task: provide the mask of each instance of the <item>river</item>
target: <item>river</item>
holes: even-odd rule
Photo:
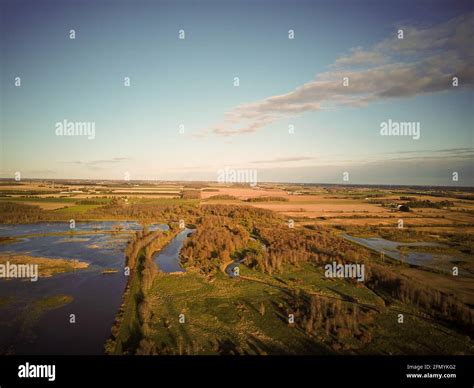
[[[158,267],[160,271],[168,273],[177,272],[185,272],[180,263],[180,258],[179,254],[182,247],[186,239],[190,234],[194,233],[195,229],[186,228],[179,233],[170,243],[159,252],[156,253],[153,258]]]

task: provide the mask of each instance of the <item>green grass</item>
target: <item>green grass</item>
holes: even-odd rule
[[[300,289],[310,293],[314,293],[323,296],[340,299],[344,301],[354,302],[378,308],[383,304],[381,298],[376,295],[373,291],[361,284],[355,285],[339,278],[326,278],[324,275],[324,265],[318,267],[310,263],[303,263],[298,267],[290,265],[285,266],[282,272],[270,275],[257,271],[251,270],[241,264],[240,271],[241,276],[246,276],[270,283],[276,287],[294,290]]]
[[[78,199],[76,199],[68,197],[46,197],[48,198],[42,197],[0,197],[0,201],[17,202],[30,202],[59,203],[57,202],[62,203],[68,204],[69,203],[74,203],[78,201]]]
[[[201,200],[199,199],[192,199],[170,198],[131,198],[128,202],[135,203],[151,204],[162,205],[198,205]]]
[[[179,276],[162,275],[157,278],[148,296],[151,301],[154,314],[151,324],[152,337],[162,353],[185,354],[290,354],[306,353],[310,349],[318,353],[330,353],[329,348],[310,340],[297,327],[290,327],[277,306],[284,302],[285,293],[274,287],[255,282],[232,279],[220,273],[212,284],[195,273],[188,273]],[[265,313],[262,317],[259,311],[261,302],[265,304]],[[185,314],[186,324],[179,323],[179,317],[181,313]]]
[[[441,325],[428,318],[421,318],[418,311],[415,308],[396,302],[385,311],[375,316],[375,329],[372,342],[367,345],[367,347],[361,350],[361,354],[389,354],[397,355],[411,354],[426,355],[467,354],[474,354],[473,342],[468,336],[460,334],[446,326]],[[404,314],[404,323],[398,323],[398,314]]]
[[[346,303],[361,304],[374,310],[375,323],[372,342],[361,348],[349,349],[355,338],[350,337],[343,340],[348,350],[338,350],[337,353],[384,354],[450,354],[472,353],[472,341],[467,337],[454,331],[447,326],[422,315],[416,308],[387,298],[391,304],[386,307],[381,297],[363,285],[356,286],[342,279],[326,279],[320,269],[310,264],[303,264],[299,268],[287,267],[283,274],[269,275],[240,266],[240,275],[257,280],[232,279],[220,272],[212,283],[192,271],[179,276],[159,274],[147,296],[154,314],[149,324],[150,330],[149,337],[156,344],[158,354],[325,354],[337,352],[326,345],[323,332],[315,337],[309,336],[297,327],[288,325],[287,318],[283,313],[289,290],[303,289],[307,292],[342,300]],[[396,323],[400,312],[405,313],[405,321],[403,325]],[[259,312],[262,302],[266,308],[263,317]],[[179,323],[180,313],[185,315],[186,323]]]
[[[141,337],[141,331],[138,313],[138,305],[143,297],[141,292],[140,281],[140,274],[138,270],[132,272],[132,278],[130,281],[130,289],[125,301],[126,308],[124,310],[119,332],[116,339],[116,345],[114,353],[119,354],[127,353],[132,349],[136,349]],[[138,260],[144,256],[144,251],[140,252]]]
[[[232,279],[221,273],[212,284],[192,272],[179,276],[160,275],[148,296],[153,302],[152,310],[157,313],[151,325],[153,341],[166,353],[219,354],[228,352],[236,354],[324,354],[334,352],[321,341],[307,335],[299,328],[288,325],[287,318],[282,312],[289,291],[299,289],[329,297],[359,303],[379,308],[383,303],[379,297],[366,287],[356,287],[340,279],[330,280],[325,278],[320,270],[309,264],[304,264],[299,268],[291,267],[285,268],[284,274],[272,276],[240,266],[240,276],[257,280]],[[188,321],[181,325],[178,320],[179,313],[184,313]],[[265,307],[265,315],[261,315],[259,311],[262,302]]]
[[[91,210],[92,210],[103,205],[75,205],[73,206],[67,207],[59,209],[54,210],[55,213],[66,214],[72,214],[70,215],[79,214],[84,214]]]

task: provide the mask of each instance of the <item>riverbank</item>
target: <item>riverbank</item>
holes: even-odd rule
[[[139,309],[144,300],[147,286],[153,279],[156,274],[157,270],[153,260],[153,255],[165,248],[175,237],[180,230],[171,229],[167,232],[160,231],[152,232],[147,236],[143,236],[141,240],[131,242],[127,248],[128,254],[126,262],[129,267],[130,272],[126,287],[123,296],[122,302],[111,330],[111,335],[104,345],[104,350],[105,354],[113,355],[126,354],[134,354],[143,335],[142,322]],[[133,244],[138,244],[139,248],[132,247]]]

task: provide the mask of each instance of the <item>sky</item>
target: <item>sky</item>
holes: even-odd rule
[[[0,0],[0,177],[11,178],[19,171],[22,178],[51,178],[161,180],[217,180],[219,170],[256,171],[259,181],[280,182],[474,186],[473,88],[474,82],[473,3],[468,1],[272,1],[266,0],[242,1],[103,1]],[[56,128],[65,120],[70,123],[94,123],[94,136],[59,136]],[[412,135],[381,135],[381,125],[388,122],[420,128],[419,139]],[[294,31],[294,38],[289,40],[289,30]],[[130,78],[130,86],[125,85],[125,76]]]

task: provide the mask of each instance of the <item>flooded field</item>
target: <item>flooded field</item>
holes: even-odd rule
[[[0,244],[0,254],[22,254],[37,257],[76,259],[90,264],[88,268],[39,279],[35,282],[16,279],[10,280],[0,279],[0,353],[17,354],[100,354],[103,350],[103,345],[108,336],[120,303],[127,279],[124,273],[124,249],[133,231],[142,229],[139,223],[131,222],[89,222],[77,223],[73,232],[69,228],[69,223],[58,222],[17,225],[0,225],[0,237],[15,237],[12,243]],[[168,230],[168,225],[152,225],[149,230],[161,229]],[[117,272],[105,275],[102,271],[111,269]],[[71,315],[74,314],[74,323]]]

